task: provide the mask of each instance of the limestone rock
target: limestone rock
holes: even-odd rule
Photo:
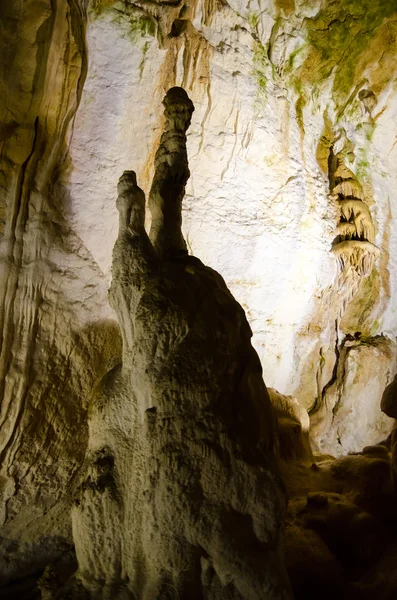
[[[67,158],[68,129],[78,107],[86,71],[85,20],[83,7],[77,2],[4,1],[1,8],[0,89],[1,140],[0,147],[0,454],[0,586],[19,585],[42,572],[48,563],[54,563],[66,556],[75,564],[70,519],[71,498],[85,453],[88,432],[86,416],[87,398],[97,378],[105,373],[114,357],[120,354],[120,339],[117,324],[106,309],[106,283],[95,263],[63,214],[63,200],[67,195],[59,184],[59,173]]]
[[[294,459],[298,461],[302,460],[312,462],[313,458],[311,449],[309,436],[310,420],[308,413],[299,403],[296,399],[291,396],[284,396],[272,388],[268,388],[269,395],[271,403],[278,421],[278,433],[281,459],[288,460]]]
[[[79,565],[78,576],[93,598],[132,598],[150,600],[166,598],[261,599],[289,599],[289,584],[279,555],[284,496],[276,462],[275,425],[257,354],[250,344],[251,332],[243,311],[218,274],[187,253],[181,231],[181,203],[188,174],[185,142],[192,106],[184,90],[172,88],[164,98],[166,124],[156,156],[154,180],[150,202],[156,204],[150,240],[145,230],[145,195],[137,185],[135,173],[125,172],[119,181],[117,205],[120,216],[119,234],[114,248],[110,300],[119,320],[123,339],[123,362],[106,376],[92,402],[89,417],[89,440],[86,474],[73,513],[73,531]]]
[[[311,439],[316,449],[336,455],[360,451],[364,446],[378,443],[387,438],[393,427],[393,421],[382,413],[379,399],[395,372],[397,357],[397,349],[395,343],[387,338],[352,339],[346,338],[340,352],[338,363],[334,376],[325,392],[323,407],[311,416]]]
[[[195,103],[187,141],[192,175],[187,183],[183,211],[183,234],[187,248],[224,276],[228,288],[245,309],[266,382],[285,396],[291,395],[312,415],[313,439],[332,456],[384,441],[393,424],[378,410],[382,394],[395,373],[397,254],[396,188],[397,132],[396,72],[397,26],[395,2],[278,0],[264,2],[171,2],[3,0],[0,13],[0,508],[0,596],[47,593],[63,584],[76,564],[70,519],[71,497],[79,486],[88,438],[87,403],[99,379],[122,359],[120,332],[107,298],[113,247],[117,237],[117,209],[112,199],[119,174],[134,165],[141,185],[149,200],[154,161],[164,124],[158,108],[166,89],[181,84]],[[366,265],[352,243],[343,264],[360,264],[359,287],[347,301],[338,284],[338,261],[331,249],[335,236],[354,237],[359,232],[368,237],[357,245],[368,250]],[[395,595],[392,548],[379,568],[375,565],[359,593]],[[91,480],[102,489],[106,480],[117,481],[116,467],[111,467],[112,453],[101,446],[93,450]],[[301,449],[301,427],[293,418],[284,418],[285,448]],[[339,201],[330,201],[329,161],[331,148],[341,159],[340,176],[333,190]],[[311,476],[324,473],[321,462],[312,471],[305,460],[299,460],[299,486],[306,489]],[[323,565],[329,560],[338,583],[338,562],[323,548]],[[80,581],[65,593],[87,595]],[[341,219],[340,207],[353,210],[348,219]],[[152,215],[146,210],[147,230]],[[298,444],[290,444],[290,432]]]
[[[88,71],[69,146],[70,161],[60,175],[68,195],[64,214],[110,283],[111,252],[117,236],[115,205],[110,201],[117,182],[118,173],[135,165],[140,184],[149,198],[154,158],[163,126],[157,110],[165,90],[177,84],[188,90],[196,108],[187,140],[192,174],[185,191],[183,232],[188,248],[225,277],[226,283],[246,311],[253,333],[253,344],[261,359],[265,381],[285,395],[294,395],[308,410],[319,402],[337,360],[335,349],[335,321],[344,303],[346,310],[361,300],[360,316],[355,319],[355,330],[370,336],[383,334],[392,339],[397,334],[397,323],[394,310],[395,270],[391,257],[397,248],[394,212],[396,138],[395,61],[396,28],[393,3],[382,3],[308,2],[267,2],[262,6],[237,0],[231,4],[206,2],[191,4],[96,2],[87,15]],[[335,235],[356,236],[357,230],[337,230],[339,205],[329,200],[328,158],[332,146],[351,175],[341,178],[334,191],[366,202],[373,224],[356,219],[358,231],[367,230],[369,242],[355,240],[330,253]],[[341,293],[345,280],[337,281],[339,256],[345,266],[359,265],[353,295]],[[371,90],[377,101],[370,116],[363,103]]]
[[[381,404],[381,410],[388,416],[393,419],[397,419],[397,378],[395,377],[392,382],[387,385],[383,394]]]
[[[286,519],[286,563],[295,596],[298,600],[317,598],[319,594],[325,598],[345,597],[359,600],[379,597],[385,600],[395,595],[396,585],[395,576],[385,568],[395,550],[394,541],[396,533],[395,494],[391,479],[392,460],[389,450],[385,445],[367,447],[364,452],[336,459],[329,457],[318,458],[311,466],[293,461],[282,466],[289,496],[289,501]]]
[[[377,104],[377,99],[373,91],[371,90],[364,89],[359,92],[359,98],[362,102],[364,106],[366,111],[371,115]]]

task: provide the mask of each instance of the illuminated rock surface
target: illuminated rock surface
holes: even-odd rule
[[[0,15],[0,228],[1,232],[0,469],[0,586],[13,586],[1,596],[22,598],[47,568],[40,581],[43,598],[51,598],[76,568],[70,513],[72,499],[81,485],[88,440],[87,408],[98,383],[121,359],[121,337],[115,315],[108,302],[113,247],[117,237],[117,211],[113,195],[121,172],[135,168],[139,184],[149,198],[155,154],[165,124],[159,107],[166,91],[177,84],[186,89],[195,106],[187,141],[191,175],[183,206],[183,233],[189,251],[224,277],[227,286],[246,312],[267,385],[293,398],[310,413],[313,451],[341,456],[388,439],[396,412],[388,396],[388,419],[380,410],[381,395],[396,374],[397,190],[396,2],[341,0],[335,2],[280,0],[259,5],[255,2],[136,3],[95,0],[87,7],[82,1],[3,0]],[[280,450],[283,460],[308,456],[306,431],[301,445],[298,413],[287,411],[280,421]],[[393,549],[381,559],[384,572],[393,561]],[[392,573],[383,598],[395,595]],[[396,449],[393,435],[388,444],[394,466]],[[347,278],[346,264],[357,274]],[[340,559],[331,567],[340,574]],[[299,492],[287,483],[291,497]]]
[[[268,3],[264,6],[208,3],[179,7],[154,5],[141,11],[116,3],[96,3],[97,11],[91,11],[87,28],[88,72],[70,144],[70,165],[61,178],[68,191],[67,217],[103,272],[106,282],[110,282],[111,251],[116,237],[117,215],[110,199],[120,171],[135,166],[140,184],[149,193],[154,154],[163,125],[157,108],[167,88],[180,84],[188,90],[196,108],[188,137],[191,176],[183,209],[183,230],[189,249],[221,274],[246,312],[254,334],[253,341],[261,359],[266,383],[283,393],[295,395],[308,410],[318,406],[330,381],[344,335],[359,332],[367,338],[383,334],[394,344],[397,325],[393,302],[397,277],[389,258],[397,244],[396,229],[393,224],[396,146],[394,78],[395,23],[392,3],[334,3]],[[350,201],[358,197],[368,209],[370,222],[363,268],[364,276],[354,286],[339,278],[337,257],[355,262],[355,243],[331,253],[341,204],[334,197],[339,194]],[[339,157],[355,180],[339,177],[335,190],[329,166],[331,152]],[[335,333],[335,324],[346,298],[350,299],[354,299]],[[378,383],[377,397],[380,401],[384,383],[383,376]],[[347,189],[353,180],[354,191]]]
[[[285,500],[275,461],[275,427],[258,357],[250,343],[251,332],[243,311],[231,295],[220,276],[187,252],[180,230],[181,201],[188,176],[185,135],[193,105],[181,88],[172,88],[165,97],[166,126],[155,161],[156,169],[150,197],[153,219],[149,240],[144,228],[145,198],[132,171],[125,172],[118,185],[119,234],[114,248],[110,300],[119,320],[123,339],[123,364],[106,375],[89,411],[89,439],[87,471],[73,510],[73,529],[79,567],[77,577],[95,597],[158,599],[167,598],[290,599],[288,581],[280,559],[280,532]]]

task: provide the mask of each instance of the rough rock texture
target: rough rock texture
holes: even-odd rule
[[[162,4],[96,1],[88,15],[87,40],[89,62],[87,76],[70,146],[71,163],[61,177],[71,199],[65,208],[67,217],[110,282],[111,251],[117,234],[114,205],[109,201],[120,169],[128,169],[133,161],[142,187],[148,194],[151,182],[153,158],[162,128],[157,109],[165,90],[178,83],[188,90],[196,108],[188,139],[192,176],[188,184],[183,221],[184,235],[190,249],[223,275],[228,285],[246,311],[254,334],[253,343],[262,361],[265,381],[286,395],[293,394],[306,409],[315,409],[321,404],[336,365],[345,335],[360,332],[368,338],[383,335],[395,342],[397,323],[394,309],[397,272],[392,257],[397,248],[394,199],[397,122],[395,92],[396,2],[344,1],[247,2],[243,1]],[[374,229],[370,237],[380,252],[368,277],[361,277],[358,291],[350,298],[350,287],[339,278],[337,257],[331,252],[339,217],[339,204],[330,193],[329,162],[331,152],[340,158],[361,187]],[[342,320],[339,316],[343,297],[351,300]],[[383,376],[377,382],[377,397],[380,402],[384,384]],[[366,402],[358,390],[357,405]]]
[[[304,426],[300,420],[294,399],[283,396],[271,389],[269,393],[278,418],[280,443],[280,467],[286,486],[289,500],[285,520],[285,560],[293,591],[293,597],[297,600],[314,600],[319,597],[329,600],[340,598],[352,600],[371,600],[375,598],[391,600],[397,596],[397,578],[394,560],[396,555],[397,523],[395,511],[397,491],[396,480],[396,430],[381,444],[364,447],[361,452],[338,458],[325,454],[311,452],[306,442]]]
[[[95,598],[178,599],[289,599],[288,582],[280,558],[280,532],[284,499],[275,461],[275,426],[258,356],[250,344],[251,331],[241,306],[234,300],[220,275],[187,253],[181,230],[181,203],[188,174],[186,155],[185,131],[190,122],[192,104],[183,90],[173,87],[165,97],[166,126],[155,159],[155,172],[150,199],[153,217],[150,241],[144,229],[145,197],[133,172],[124,172],[118,185],[119,234],[114,248],[110,300],[119,320],[123,339],[123,362],[105,377],[90,407],[88,468],[73,514],[73,529],[79,566],[78,577]]]
[[[286,518],[286,562],[296,600],[311,600],[320,596],[325,599],[342,598],[353,600],[367,600],[378,598],[390,600],[396,596],[397,582],[395,567],[391,563],[391,556],[395,557],[396,547],[397,523],[395,514],[396,488],[392,483],[392,463],[390,440],[386,445],[368,446],[360,453],[337,459],[317,455],[314,464],[291,462],[283,464],[283,474],[288,486],[289,502]]]
[[[304,460],[312,461],[313,459],[309,434],[310,424],[310,420],[306,410],[302,407],[296,399],[291,396],[285,396],[281,394],[274,389],[268,387],[269,396],[278,424],[279,451],[281,459]]]
[[[396,371],[397,354],[396,347],[389,339],[380,336],[371,339],[346,337],[340,347],[338,361],[334,372],[334,376],[325,390],[321,406],[311,419],[311,439],[316,450],[325,453],[340,455],[360,449],[367,445],[375,444],[387,438],[393,427],[393,421],[389,412],[387,416],[380,412],[379,384],[385,389]],[[359,397],[362,404],[356,401]]]
[[[76,473],[84,459],[87,438],[86,399],[97,377],[105,372],[112,355],[121,353],[117,324],[109,320],[105,309],[106,285],[100,284],[100,271],[59,209],[60,188],[56,185],[57,173],[65,159],[67,131],[80,99],[86,70],[85,17],[78,3],[19,1],[6,1],[1,5],[0,66],[0,190],[1,223],[0,246],[0,513],[0,585],[37,572],[49,562],[66,555],[72,547],[69,511]]]
[[[356,177],[339,156],[334,156],[331,148],[329,160],[329,175],[331,191],[339,207],[340,214],[332,249],[339,262],[341,273],[340,278],[337,284],[340,288],[342,300],[341,317],[344,313],[348,302],[352,299],[359,288],[363,277],[368,277],[372,272],[376,258],[379,256],[379,250],[374,244],[374,225],[370,211],[365,201],[363,190]]]
[[[107,299],[112,251],[117,235],[117,211],[112,198],[120,172],[133,166],[148,197],[153,176],[153,159],[164,126],[158,108],[165,91],[176,84],[187,89],[196,107],[187,141],[191,172],[183,209],[183,230],[188,248],[225,277],[226,284],[246,311],[267,384],[294,398],[312,414],[312,433],[316,446],[337,454],[361,450],[362,445],[381,441],[392,427],[378,408],[384,389],[395,373],[397,263],[396,176],[397,130],[396,73],[396,0],[284,0],[176,3],[147,1],[3,0],[0,12],[0,452],[0,574],[1,596],[17,595],[46,568],[40,584],[44,595],[59,587],[75,567],[69,510],[87,445],[87,403],[94,385],[121,357],[120,331]],[[340,289],[338,265],[331,247],[342,219],[330,179],[330,156],[338,156],[352,175],[340,190],[346,200],[353,194],[364,213],[379,254],[341,315],[340,307],[346,290]],[[293,445],[284,434],[286,456],[301,451],[299,426],[287,411],[281,432],[293,432]],[[355,219],[340,234],[350,236]],[[392,437],[392,456],[396,455],[395,432]]]

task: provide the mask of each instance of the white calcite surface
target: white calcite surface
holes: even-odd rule
[[[391,382],[395,373],[397,357],[396,346],[386,338],[378,337],[369,345],[364,343],[348,342],[341,352],[335,380],[324,395],[324,405],[312,419],[312,433],[315,449],[323,453],[330,453],[338,456],[360,450],[365,446],[376,444],[386,440],[391,430],[392,420],[380,411],[379,392]]]
[[[117,221],[113,200],[116,180],[124,169],[136,169],[139,183],[147,191],[153,167],[153,152],[162,124],[159,107],[163,93],[174,84],[186,87],[196,107],[187,141],[191,175],[184,204],[183,229],[191,251],[223,275],[231,290],[246,310],[253,332],[253,343],[261,358],[266,383],[286,394],[294,394],[307,409],[315,405],[332,376],[336,359],[335,350],[346,332],[361,331],[360,307],[335,336],[335,321],[340,315],[336,260],[330,251],[337,221],[337,205],[329,196],[329,180],[317,152],[325,135],[329,147],[335,141],[334,152],[349,152],[349,166],[363,185],[376,228],[376,244],[381,250],[376,267],[379,282],[366,311],[366,336],[384,334],[394,343],[397,327],[393,298],[396,292],[397,268],[392,258],[397,250],[394,195],[397,124],[393,72],[379,94],[373,117],[367,113],[357,93],[377,79],[373,65],[363,75],[363,84],[351,90],[349,111],[335,101],[333,71],[318,81],[299,108],[299,88],[293,86],[286,66],[292,54],[298,55],[297,69],[308,53],[305,18],[315,21],[323,8],[320,3],[298,6],[287,20],[284,13],[269,3],[263,8],[241,2],[215,8],[202,3],[184,12],[184,31],[177,37],[164,36],[163,46],[144,28],[130,25],[141,17],[118,2],[98,15],[91,11],[87,28],[88,72],[70,141],[70,164],[62,178],[70,196],[67,208],[68,219],[110,283],[110,266]],[[176,12],[164,12],[160,26],[169,30]],[[380,400],[385,381],[374,375],[375,397]],[[352,391],[358,404],[366,399]]]

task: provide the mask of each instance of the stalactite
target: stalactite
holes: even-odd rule
[[[375,232],[372,217],[368,206],[365,202],[363,190],[361,185],[352,171],[346,167],[340,155],[334,156],[331,148],[329,164],[329,176],[331,193],[339,208],[339,221],[336,228],[336,235],[332,247],[332,251],[338,260],[339,272],[335,287],[339,300],[339,315],[343,315],[348,304],[353,298],[360,286],[363,277],[368,277],[371,273],[380,250],[374,245]]]

